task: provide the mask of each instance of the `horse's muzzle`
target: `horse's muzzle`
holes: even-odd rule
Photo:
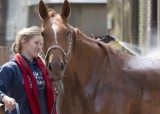
[[[53,62],[52,60],[52,62],[48,64],[48,69],[50,74],[50,78],[53,79],[58,80],[56,79],[61,79],[63,75],[64,71],[64,64],[60,62],[55,61],[57,62],[53,61],[55,62]]]

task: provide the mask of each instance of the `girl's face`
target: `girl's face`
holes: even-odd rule
[[[39,52],[43,49],[42,48],[43,40],[41,35],[35,35],[35,36],[28,41],[29,42],[25,41],[23,42],[22,45],[22,55],[26,57],[27,58],[32,61],[34,58],[38,57]]]

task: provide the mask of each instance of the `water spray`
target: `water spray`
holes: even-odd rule
[[[141,56],[132,50],[134,49],[130,49],[127,44],[126,46],[125,44],[127,43],[121,42],[116,38],[110,35],[105,35],[105,37],[100,40],[106,43],[109,43],[111,41],[117,42],[118,43],[126,49],[133,54],[137,56]]]

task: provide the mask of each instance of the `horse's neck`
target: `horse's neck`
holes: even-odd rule
[[[90,39],[86,38],[83,35],[77,36],[77,38],[75,40],[74,45],[72,50],[72,54],[69,66],[70,66],[70,73],[68,73],[74,77],[71,78],[76,78],[79,82],[80,84],[84,85],[92,78],[97,78],[97,77],[93,75],[97,75],[95,74],[102,71],[99,71],[103,69],[106,67],[102,66],[105,62],[103,61],[107,59],[104,59],[106,56],[104,51],[98,44],[95,40]]]
[[[99,60],[99,58],[98,60],[99,56],[98,54],[101,50],[101,49],[94,39],[92,39],[86,36],[81,33],[80,32],[78,36],[77,34],[77,37],[75,41],[75,45],[74,43],[75,46],[73,50],[74,52],[73,51],[74,57],[74,59],[76,63],[83,66],[83,65],[87,64],[87,65],[91,65],[91,67],[94,63],[95,62]],[[91,63],[93,64],[88,64],[90,63]]]

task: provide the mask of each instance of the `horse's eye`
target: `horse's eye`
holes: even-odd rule
[[[41,34],[44,38],[44,32],[41,32]]]

